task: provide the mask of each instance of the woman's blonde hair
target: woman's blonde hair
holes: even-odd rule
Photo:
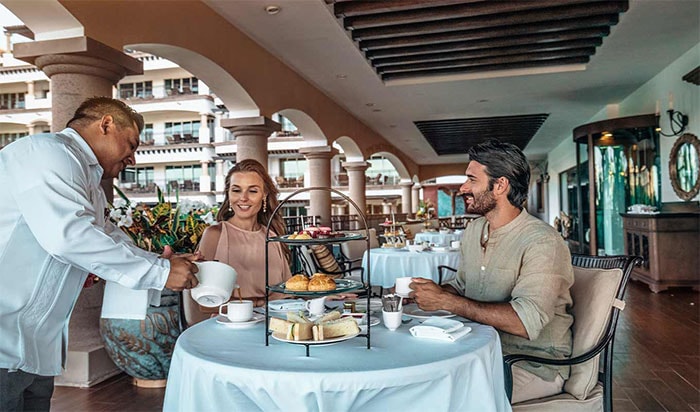
[[[266,227],[271,218],[270,229],[278,236],[286,235],[286,226],[280,213],[272,217],[273,212],[279,204],[278,196],[279,192],[271,178],[261,163],[253,159],[246,159],[235,164],[226,175],[225,182],[224,199],[218,212],[216,218],[217,221],[225,221],[235,215],[230,206],[229,193],[231,178],[234,173],[243,172],[252,172],[257,174],[263,180],[264,203],[266,207],[260,209],[257,215],[257,222]],[[290,257],[290,250],[283,244],[283,251],[288,260]]]

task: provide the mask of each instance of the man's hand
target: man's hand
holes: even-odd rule
[[[430,311],[439,310],[445,310],[446,301],[453,295],[429,279],[421,278],[412,278],[412,281],[409,286],[413,290],[408,296],[415,301],[422,310]]]
[[[162,257],[170,259],[170,266],[171,264],[169,275],[165,285],[165,287],[174,291],[180,291],[184,289],[190,289],[198,285],[198,281],[194,274],[198,272],[198,267],[193,263],[197,260],[201,259],[201,257],[198,253],[185,255],[174,255],[170,247],[166,247],[163,253]]]

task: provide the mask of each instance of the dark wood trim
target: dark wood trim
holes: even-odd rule
[[[506,56],[545,52],[561,51],[569,49],[589,48],[591,55],[595,53],[595,47],[603,43],[601,38],[592,38],[590,39],[585,39],[562,42],[556,42],[533,44],[526,44],[518,46],[495,48],[479,48],[475,50],[463,51],[444,53],[433,53],[407,56],[376,59],[371,60],[371,64],[375,67],[391,66],[396,65],[431,62],[458,60],[500,56]]]
[[[352,30],[352,39],[357,40],[365,40],[415,34],[424,34],[501,26],[542,22],[560,19],[562,15],[570,19],[609,14],[616,15],[627,10],[627,3],[607,2],[588,4],[552,8],[499,15],[483,16],[445,20],[436,22],[405,24],[383,27]]]
[[[468,67],[433,70],[425,70],[408,72],[385,74],[382,75],[382,80],[387,81],[428,76],[449,75],[454,75],[495,71],[500,71],[538,67],[575,65],[575,64],[586,64],[591,58],[587,56],[562,59],[535,61],[531,61],[515,63],[503,64],[484,65]]]
[[[587,140],[589,135],[596,135],[601,133],[604,131],[609,131],[611,132],[618,129],[625,129],[647,127],[658,127],[658,117],[654,114],[645,114],[643,115],[632,116],[605,120],[582,125],[577,127],[573,131],[573,137],[575,142],[585,143]]]
[[[596,192],[595,169],[595,158],[593,134],[588,134],[587,138],[588,140],[587,150],[589,183],[589,208],[591,209],[589,215],[589,225],[590,229],[589,240],[589,247],[590,255],[597,256],[598,249],[597,246],[597,219],[595,198]],[[586,240],[582,238],[582,242]]]
[[[335,16],[339,18],[368,14],[385,13],[398,11],[436,7],[458,4],[469,2],[477,2],[483,0],[423,0],[419,1],[411,0],[383,0],[381,1],[332,1]]]
[[[601,28],[601,30],[592,30],[563,32],[560,34],[547,33],[509,37],[453,42],[430,44],[420,46],[400,47],[383,49],[369,50],[365,52],[365,57],[371,60],[382,58],[401,57],[414,55],[429,54],[464,51],[480,49],[496,49],[508,47],[516,47],[526,45],[548,45],[561,43],[565,43],[571,41],[583,41],[591,43],[591,45],[600,45],[604,36],[593,32],[609,32],[609,28]]]
[[[609,26],[617,24],[619,20],[619,15],[606,15],[529,24],[515,25],[504,27],[497,27],[429,34],[370,40],[361,40],[358,45],[361,50],[376,52],[381,49],[401,47],[407,49],[413,46],[429,45],[433,47],[440,44],[471,41],[488,39],[494,41],[503,41],[515,36],[533,35],[540,35],[540,41],[550,38],[558,40],[565,40],[583,37],[604,37],[610,34]]]
[[[359,15],[344,18],[343,22],[345,29],[360,29],[403,24],[422,23],[459,18],[465,18],[477,16],[499,14],[554,7],[570,6],[576,3],[588,3],[590,0],[529,0],[527,1],[493,2],[486,2],[459,4],[408,10],[402,10],[389,13]]]

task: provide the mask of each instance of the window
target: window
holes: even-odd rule
[[[0,109],[21,109],[25,107],[25,93],[4,93],[0,95]]]
[[[167,95],[180,94],[198,94],[198,79],[195,77],[188,77],[190,78],[166,79],[164,80],[164,84]]]
[[[6,146],[7,145],[22,137],[26,136],[29,134],[26,132],[20,132],[18,133],[0,133],[0,147]]]
[[[166,166],[165,174],[167,185],[166,187],[168,191],[173,191],[176,187],[183,188],[195,182],[199,183],[199,179],[202,171],[201,164],[197,164],[195,165],[188,165]]]
[[[149,143],[153,141],[153,124],[151,123],[146,123],[141,133],[140,138],[141,142],[145,143]]]
[[[133,97],[142,98],[147,98],[152,97],[152,81],[144,81],[146,82],[127,83],[119,84],[119,97],[122,99],[128,99]]]
[[[291,159],[281,159],[281,175],[287,179],[299,179],[299,176],[303,178],[304,174],[307,169],[307,160],[303,158],[295,158]]]
[[[381,181],[377,183],[392,184],[398,184],[400,179],[398,173],[390,161],[382,156],[372,156],[368,161],[370,166],[364,174],[372,179],[376,179],[376,177],[380,175]]]
[[[198,141],[199,134],[199,130],[201,122],[198,120],[195,121],[175,122],[165,122],[165,134],[168,139],[172,138],[174,143],[185,143]]]
[[[120,173],[119,182],[122,184],[126,184],[132,186],[137,186],[144,187],[153,182],[154,180],[154,167],[128,167]]]

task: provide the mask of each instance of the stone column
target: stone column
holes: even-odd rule
[[[202,172],[200,176],[200,185],[199,192],[211,192],[211,178],[209,174],[209,170],[208,168],[210,162],[205,160],[200,162],[201,164]]]
[[[51,132],[62,130],[77,108],[86,98],[96,96],[112,97],[112,86],[125,76],[143,73],[143,63],[119,51],[87,37],[66,38],[15,44],[14,57],[25,61],[38,67],[49,77],[51,85],[52,107]],[[120,371],[113,364],[105,351],[99,331],[100,316],[104,286],[104,281],[95,286],[83,290],[77,302],[70,321],[68,354],[66,368],[62,376],[57,378],[56,383],[74,386],[88,386]],[[103,187],[109,201],[113,200],[112,178],[103,181]]]
[[[208,117],[209,119],[208,113],[200,113],[199,141],[197,141],[201,144],[209,144],[211,141],[210,135],[210,131],[208,125]]]
[[[418,212],[420,201],[420,191],[422,187],[419,183],[415,183],[412,188],[412,212],[414,215]]]
[[[223,192],[225,189],[225,174],[223,166],[224,161],[221,159],[217,159],[215,162],[215,169],[216,173],[215,180],[215,190],[218,192]]]
[[[401,195],[402,203],[402,212],[407,214],[411,213],[412,207],[412,191],[413,181],[401,181],[399,184],[402,190],[402,197]]]
[[[363,161],[361,162],[345,162],[341,165],[348,172],[349,197],[357,204],[359,211],[350,205],[349,210],[349,214],[355,215],[359,215],[358,212],[366,215],[366,184],[365,171],[370,167],[369,163]]]
[[[30,109],[35,107],[35,82],[32,80],[28,80],[30,81],[26,81],[27,87],[27,92],[25,96],[25,108]]]
[[[222,126],[230,131],[235,138],[237,147],[236,156],[236,161],[239,162],[246,159],[254,159],[258,161],[267,169],[268,165],[268,153],[267,142],[270,135],[275,131],[281,130],[281,125],[266,117],[261,116],[257,117],[228,119],[222,119]]]
[[[331,188],[330,160],[339,152],[330,146],[322,146],[320,147],[313,147],[301,148],[298,152],[304,155],[308,162],[309,186],[316,187]],[[309,191],[310,202],[309,214],[313,216],[319,215],[323,225],[330,226],[331,220],[331,194],[329,191],[315,190]]]
[[[214,128],[215,126],[214,135],[214,141],[215,143],[219,143],[224,142],[225,138],[224,134],[224,130],[221,124],[222,122],[222,114],[218,111],[215,115]]]
[[[382,201],[382,214],[386,215],[390,215],[393,209],[393,205],[392,203],[388,201],[384,201],[383,203]]]

